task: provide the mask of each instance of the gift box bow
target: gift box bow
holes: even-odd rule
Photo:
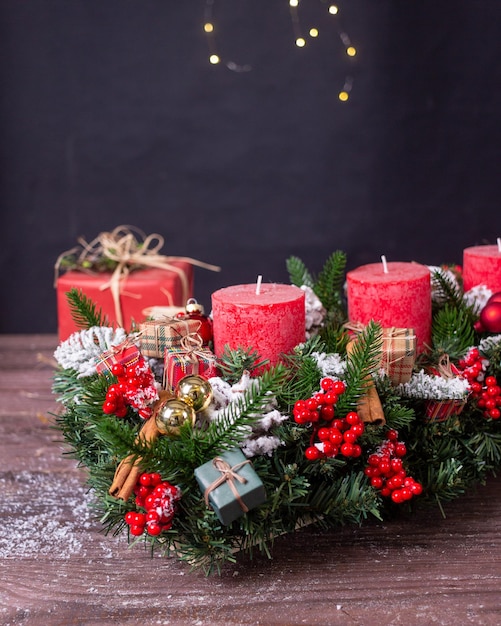
[[[141,349],[146,356],[161,356],[165,349],[179,347],[184,337],[190,334],[196,334],[201,326],[201,320],[185,319],[174,317],[164,316],[163,318],[148,320],[140,324],[141,333]]]
[[[217,360],[214,354],[208,349],[204,347],[202,337],[197,333],[191,333],[181,338],[180,347],[171,349],[165,348],[165,361],[163,387],[168,389],[170,381],[174,380],[174,373],[176,366],[175,359],[186,373],[187,366],[192,366],[191,374],[199,374],[200,361],[211,368],[215,366]],[[174,387],[175,383],[170,385]],[[169,356],[171,360],[168,360]]]
[[[168,270],[178,274],[182,284],[184,302],[189,298],[189,283],[185,272],[172,263],[176,261],[183,261],[213,271],[220,271],[220,267],[208,264],[189,257],[166,256],[158,253],[165,243],[161,235],[154,233],[147,236],[137,229],[133,229],[143,236],[143,241],[138,240],[132,231],[131,227],[125,226],[119,226],[111,232],[102,232],[92,241],[88,243],[82,238],[78,239],[82,249],[78,259],[78,266],[85,266],[86,261],[92,263],[95,259],[104,258],[111,260],[117,264],[111,276],[110,280],[101,286],[101,290],[110,289],[113,297],[116,319],[119,326],[123,326],[123,317],[120,302],[121,283],[126,279],[132,267],[139,268],[154,268]],[[78,251],[78,247],[62,253],[58,258],[55,265],[55,284],[58,276],[60,266],[64,258]]]
[[[237,473],[240,468],[247,464],[250,464],[250,460],[246,460],[231,466],[227,461],[220,457],[215,457],[212,462],[215,469],[222,474],[208,486],[204,492],[204,499],[206,506],[209,506],[209,497],[212,491],[213,491],[223,484],[227,483],[235,498],[244,513],[248,513],[249,509],[241,497],[235,484],[235,480],[242,484],[246,484],[248,482],[246,478]]]

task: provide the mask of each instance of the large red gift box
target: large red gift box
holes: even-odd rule
[[[125,330],[129,331],[133,322],[138,325],[148,315],[143,311],[150,307],[166,305],[185,306],[186,300],[193,296],[193,266],[187,261],[170,261],[170,264],[178,268],[184,273],[188,287],[188,293],[185,293],[182,278],[176,271],[154,268],[142,269],[131,272],[120,282],[120,302]],[[111,325],[116,325],[115,305],[109,283],[112,273],[103,273],[89,274],[79,271],[69,271],[57,278],[57,299],[59,340],[64,341],[75,331],[80,330],[73,321],[66,295],[72,288],[76,288],[93,301],[106,317]]]

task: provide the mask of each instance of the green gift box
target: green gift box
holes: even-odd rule
[[[204,495],[206,504],[211,506],[222,524],[228,525],[248,511],[262,504],[267,499],[263,483],[253,468],[252,464],[244,455],[238,447],[226,452],[195,469],[195,477]]]

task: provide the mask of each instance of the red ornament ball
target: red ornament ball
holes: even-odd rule
[[[480,322],[484,330],[493,333],[501,333],[501,301],[493,301],[489,300],[489,301],[482,310],[480,314]]]
[[[489,304],[493,302],[501,302],[501,292],[496,292],[488,299],[487,304]]]

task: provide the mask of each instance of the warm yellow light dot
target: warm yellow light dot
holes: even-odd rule
[[[207,33],[212,33],[214,29],[214,27],[212,23],[205,23],[204,26],[204,31]]]
[[[341,91],[339,94],[339,100],[343,101],[347,101],[349,97],[349,96],[348,92],[344,91]]]
[[[346,50],[347,55],[353,57],[355,56],[357,52],[355,47],[351,46],[349,46]]]
[[[289,0],[289,3],[291,7],[297,7],[299,3],[299,0]]]
[[[210,64],[218,64],[220,61],[220,59],[218,55],[214,54],[209,57]]]
[[[300,37],[301,38],[297,38],[295,44],[296,42],[296,46],[300,47],[304,47],[306,44],[306,42],[304,38]]]
[[[336,15],[338,12],[338,7],[335,5],[331,5],[328,10],[331,15]]]
[[[311,28],[309,32],[309,35],[314,38],[317,37],[318,37],[319,31],[318,33],[318,29],[314,28]]]

